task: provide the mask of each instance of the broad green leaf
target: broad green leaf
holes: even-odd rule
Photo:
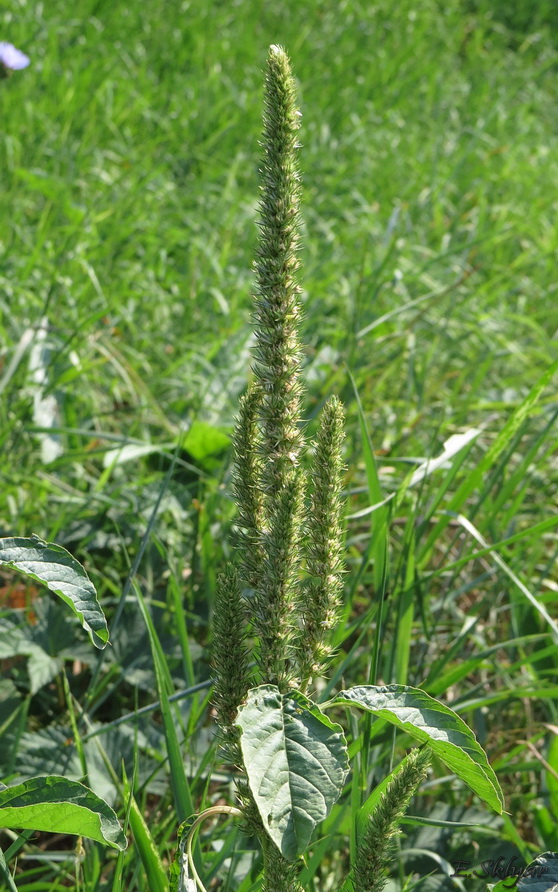
[[[421,690],[413,687],[400,685],[384,686],[358,686],[339,693],[328,705],[343,704],[362,708],[395,725],[420,741],[428,743],[436,755],[477,794],[500,815],[503,809],[503,796],[497,779],[484,751],[469,728],[457,714]]]
[[[122,850],[126,848],[127,841],[113,810],[106,802],[81,783],[57,776],[35,777],[15,786],[0,790],[0,826],[5,828],[24,829],[85,836],[99,842]]]
[[[274,685],[263,685],[248,692],[246,703],[239,710],[237,721],[242,733],[240,741],[250,787],[267,832],[287,860],[293,860],[305,851],[315,826],[326,818],[342,790],[348,768],[346,741],[341,726],[330,721],[315,704],[299,692],[282,693]]]
[[[201,421],[194,421],[187,432],[185,437],[182,442],[182,448],[186,450],[195,460],[200,462],[209,457],[221,454],[225,450],[230,446],[230,436],[221,429],[205,422]]]
[[[508,865],[509,876],[502,879],[496,884],[491,887],[491,892],[507,892],[512,888],[518,892],[558,892],[558,852],[545,852],[539,856],[525,867],[521,868],[517,863]]]
[[[83,628],[87,630],[93,644],[102,650],[108,642],[108,629],[105,617],[98,601],[96,590],[83,567],[65,548],[52,543],[47,543],[34,535],[32,538],[8,538],[0,539],[0,565],[6,565],[45,585],[68,605],[81,622]]]
[[[0,659],[9,659],[24,656],[28,658],[27,668],[29,676],[31,693],[34,694],[51,681],[60,672],[62,661],[48,654],[32,637],[33,627],[26,625],[19,625],[9,617],[0,617]]]

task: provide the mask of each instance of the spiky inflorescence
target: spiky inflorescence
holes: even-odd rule
[[[298,296],[300,291],[295,278],[297,268],[299,185],[296,156],[299,115],[295,102],[295,89],[286,52],[273,45],[269,51],[265,81],[262,186],[260,205],[260,234],[256,263],[257,283],[255,303],[255,326],[256,338],[254,374],[261,397],[259,408],[261,436],[261,482],[265,520],[261,541],[264,558],[255,591],[254,606],[254,631],[259,641],[258,661],[263,681],[278,685],[283,691],[295,682],[294,642],[297,632],[295,611],[300,553],[300,536],[304,497],[299,461],[303,443],[300,421],[300,350],[297,331],[300,314]]]
[[[265,80],[262,182],[260,204],[260,232],[256,264],[257,283],[255,305],[255,328],[256,340],[254,372],[262,393],[260,411],[263,439],[262,451],[265,458],[263,489],[270,501],[275,497],[296,469],[303,443],[300,427],[300,363],[301,359],[298,331],[300,312],[298,296],[300,292],[295,276],[299,263],[296,252],[299,244],[299,178],[296,155],[300,113],[297,109],[295,88],[288,58],[283,48],[272,46],[269,50]]]
[[[300,867],[300,862],[287,862],[276,846],[269,837],[266,835],[261,837],[263,854],[263,875],[262,892],[304,892],[297,879]]]
[[[249,655],[245,641],[248,626],[245,603],[241,595],[240,584],[236,570],[229,565],[218,581],[216,601],[213,620],[213,636],[212,659],[215,678],[213,702],[217,711],[217,718],[227,759],[231,763],[238,764],[241,759],[237,744],[237,733],[234,726],[237,711],[252,683],[251,671],[249,667]]]
[[[353,878],[355,892],[382,892],[387,880],[387,871],[393,846],[394,838],[397,834],[399,821],[403,816],[411,799],[427,775],[431,759],[429,749],[413,749],[385,790],[368,821],[368,825],[362,839],[358,845]]]
[[[311,474],[312,488],[310,507],[307,523],[308,543],[307,569],[310,576],[302,605],[303,633],[301,643],[302,678],[305,684],[313,674],[323,671],[331,650],[329,636],[338,619],[342,574],[341,546],[342,542],[342,503],[341,499],[343,464],[342,456],[344,413],[342,405],[337,397],[332,397],[324,407],[317,436],[316,447]]]
[[[264,525],[263,509],[262,474],[262,462],[259,447],[261,439],[258,424],[258,410],[261,399],[261,393],[256,385],[252,385],[240,401],[239,412],[233,437],[234,462],[233,473],[233,490],[238,512],[236,533],[235,537],[240,555],[242,582],[254,590],[258,587],[263,559],[261,538]]]
[[[255,626],[259,639],[259,648],[257,659],[265,683],[275,684],[284,692],[294,680],[298,626],[296,611],[300,561],[300,532],[303,510],[301,476],[286,482],[276,499],[269,529],[264,538],[264,556],[260,585],[257,591]]]

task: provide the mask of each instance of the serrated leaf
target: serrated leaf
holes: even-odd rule
[[[491,892],[508,892],[512,888],[518,892],[558,892],[558,852],[546,852],[540,855],[523,870],[518,881],[516,880],[517,874],[508,876],[491,887]]]
[[[118,849],[126,849],[127,841],[113,810],[106,802],[81,783],[56,776],[32,778],[15,786],[0,790],[0,826],[15,829],[27,829],[84,836]]]
[[[293,860],[305,851],[315,826],[327,817],[331,808],[341,793],[348,769],[346,741],[341,726],[330,721],[313,702],[297,691],[284,695],[274,685],[264,685],[248,691],[247,700],[238,712],[237,723],[241,730],[240,742],[250,787],[267,832],[287,860]]]
[[[52,543],[47,543],[34,535],[32,538],[8,538],[0,539],[0,565],[8,566],[42,583],[65,602],[79,619],[83,627],[88,633],[93,644],[102,650],[108,642],[108,628],[104,614],[99,604],[96,591],[84,568],[65,548]]]
[[[469,728],[455,712],[419,689],[403,685],[384,686],[358,686],[339,693],[328,705],[342,704],[360,707],[384,719],[402,729],[421,742],[427,742],[435,754],[478,795],[500,815],[503,810],[503,796],[497,779],[484,751]]]

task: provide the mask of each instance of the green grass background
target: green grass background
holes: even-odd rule
[[[108,724],[157,698],[149,644],[133,587],[139,585],[153,612],[176,690],[208,679],[209,624],[217,570],[223,565],[232,515],[225,439],[248,376],[263,67],[270,42],[287,47],[300,88],[304,235],[302,274],[309,428],[328,393],[338,392],[347,404],[347,486],[350,515],[375,503],[374,492],[399,493],[389,518],[389,570],[379,637],[378,570],[385,529],[371,514],[348,521],[346,615],[333,677],[366,682],[376,646],[380,680],[423,684],[471,722],[500,777],[512,817],[493,827],[494,839],[517,846],[523,857],[557,846],[556,650],[548,625],[519,586],[556,616],[556,390],[550,372],[535,406],[519,407],[558,357],[556,280],[558,145],[558,12],[554,2],[484,0],[262,3],[94,0],[14,2],[2,14],[2,35],[31,56],[31,67],[1,82],[0,183],[0,525],[3,535],[38,535],[69,547],[85,564],[113,621],[111,652],[97,672],[88,645],[61,621],[56,605],[34,607],[43,648],[69,672],[72,692],[94,722]],[[10,733],[2,752],[6,778],[46,772],[58,762],[68,720],[61,675],[31,691],[25,662],[8,665]],[[164,742],[156,715],[134,742],[134,722],[117,725],[140,762],[137,792],[164,860],[172,850],[176,822],[165,779]],[[20,871],[21,889],[111,888],[121,868],[126,890],[147,888],[141,865],[129,852],[116,870],[103,849],[92,846],[74,883],[64,861],[31,859]],[[215,801],[203,756],[211,739],[203,693],[181,702],[176,717],[194,801]],[[472,427],[482,429],[470,451],[407,494],[400,487],[418,460],[439,454],[447,437]],[[50,396],[50,436],[58,442],[59,457],[45,463],[33,399]],[[424,811],[473,807],[463,789],[445,784],[425,797]],[[382,776],[361,765],[360,788],[339,818],[340,849],[352,810]],[[125,798],[115,792],[98,750],[90,750],[90,780],[105,785],[123,815]],[[351,371],[379,471],[377,481],[366,461]],[[465,531],[459,513],[491,544],[513,539],[498,548],[503,567]],[[106,452],[131,443],[154,451],[114,461]],[[449,838],[421,841],[442,856],[463,840],[448,831]],[[124,743],[106,732],[109,757],[118,776]],[[378,766],[389,764],[391,742],[367,745]],[[10,577],[3,584],[7,622],[26,622],[27,614],[9,609]],[[30,370],[31,349],[42,336],[38,374]],[[187,432],[175,465],[169,464],[183,430]],[[50,851],[43,838],[33,856]],[[475,830],[462,843],[474,848]],[[324,874],[336,876],[326,858]]]

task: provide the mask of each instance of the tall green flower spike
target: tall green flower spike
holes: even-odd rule
[[[262,452],[266,459],[263,474],[263,487],[269,505],[296,473],[303,442],[300,426],[300,348],[298,336],[300,290],[295,277],[299,264],[296,253],[299,243],[299,197],[300,187],[296,156],[298,147],[297,134],[300,124],[300,114],[296,107],[295,87],[286,53],[280,47],[272,46],[269,51],[265,81],[262,183],[260,205],[260,235],[256,262],[257,288],[255,304],[255,325],[256,343],[254,372],[262,393],[260,410],[263,438]]]
[[[259,641],[257,659],[262,680],[275,684],[283,691],[296,682],[298,622],[295,611],[298,601],[301,529],[304,509],[304,483],[299,463],[304,446],[301,424],[300,346],[298,336],[300,290],[295,277],[299,264],[296,254],[299,241],[299,176],[296,159],[299,113],[296,107],[294,84],[287,55],[280,47],[273,46],[269,50],[265,82],[262,178],[260,205],[260,234],[256,264],[255,332],[256,336],[254,375],[260,398],[258,409],[261,438],[261,488],[263,499],[261,542],[263,558],[253,601],[255,634]]]
[[[238,511],[235,539],[240,553],[242,576],[247,586],[253,590],[257,589],[263,562],[262,537],[264,509],[261,482],[262,470],[261,437],[258,425],[258,410],[262,395],[256,386],[252,385],[246,394],[241,398],[239,412],[233,438],[234,459],[233,476],[233,490]]]
[[[254,382],[241,402],[234,434],[233,490],[238,511],[234,538],[239,554],[239,575],[229,569],[219,580],[214,620],[213,664],[216,676],[214,702],[228,757],[239,764],[239,751],[232,720],[246,693],[250,671],[246,659],[246,636],[253,635],[258,682],[277,685],[283,692],[298,684],[301,666],[312,662],[317,646],[311,649],[312,658],[302,655],[301,641],[305,620],[301,607],[303,588],[301,571],[306,517],[304,476],[300,463],[304,448],[301,417],[300,347],[298,337],[300,288],[296,280],[299,215],[299,177],[296,158],[300,114],[296,108],[294,83],[285,51],[274,45],[269,50],[265,82],[262,181],[259,213],[260,233],[256,265]],[[247,827],[259,835],[264,859],[263,889],[267,892],[303,892],[296,878],[299,864],[287,862],[264,829],[248,785],[240,777],[237,789]],[[310,612],[314,622],[319,623],[315,610]],[[323,550],[317,545],[317,562]]]
[[[297,252],[300,183],[296,160],[299,119],[288,58],[279,46],[270,47],[266,69],[261,200],[259,210],[260,234],[256,265],[254,381],[242,399],[234,433],[232,481],[237,513],[234,531],[235,561],[219,578],[214,617],[213,663],[215,674],[214,702],[226,758],[237,767],[236,786],[239,808],[223,806],[209,808],[193,824],[222,812],[242,817],[246,831],[257,836],[263,855],[262,892],[303,892],[298,879],[305,849],[341,794],[348,768],[348,747],[343,729],[327,717],[326,710],[343,704],[362,707],[408,730],[409,721],[400,718],[401,704],[408,698],[417,703],[410,712],[421,717],[420,740],[426,735],[437,741],[436,728],[445,728],[447,762],[497,810],[501,805],[501,794],[489,772],[485,754],[453,713],[420,691],[398,685],[381,688],[360,685],[324,704],[314,704],[305,691],[316,677],[324,674],[332,652],[331,633],[339,617],[342,586],[343,505],[342,500],[344,413],[340,401],[334,396],[324,405],[307,473],[301,410],[301,352],[297,331],[300,319]],[[428,771],[429,751],[414,750],[391,775],[366,825],[360,824],[352,876],[353,892],[383,892],[393,838],[407,805]],[[453,739],[466,740],[471,762],[455,757]],[[186,856],[197,884],[203,890],[191,856],[192,836]],[[439,718],[440,726],[424,725],[424,714]]]

